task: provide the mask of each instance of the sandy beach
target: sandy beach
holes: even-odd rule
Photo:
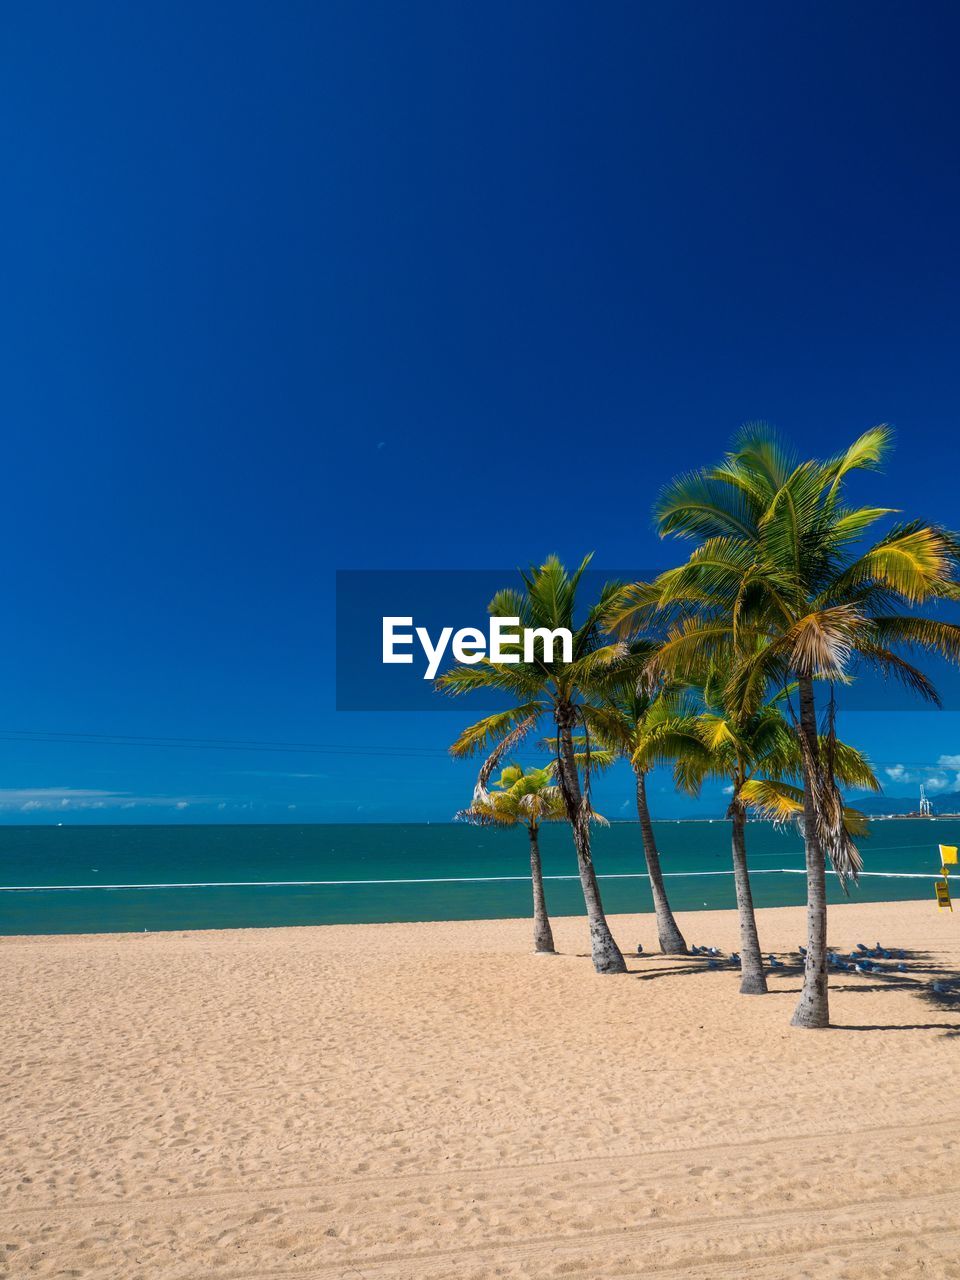
[[[935,978],[960,976],[960,916],[938,913],[932,901],[831,908],[831,944],[848,950],[859,941],[906,948],[908,972],[884,979],[844,975],[832,983],[833,1030],[801,1033],[787,1026],[800,982],[795,968],[775,972],[769,997],[740,998],[732,971],[708,972],[698,959],[632,958],[626,977],[596,977],[585,953],[585,922],[574,917],[554,921],[559,957],[530,955],[528,921],[494,921],[4,940],[0,947],[3,1158],[0,1275],[168,1280],[323,1277],[357,1280],[484,1280],[488,1277],[847,1277],[960,1276],[959,1001],[931,993]],[[764,949],[791,953],[803,937],[803,911],[785,907],[758,913]],[[736,946],[734,914],[705,912],[680,917],[690,942]],[[623,947],[655,946],[652,918],[619,916],[611,921]]]

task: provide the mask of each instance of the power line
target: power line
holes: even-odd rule
[[[135,747],[205,750],[347,755],[360,757],[375,756],[416,759],[451,759],[449,752],[442,748],[393,745],[380,746],[374,743],[350,744],[220,738],[169,737],[158,735],[105,734],[79,730],[70,731],[16,729],[0,729],[0,741],[42,744]],[[898,764],[904,768],[926,769],[951,768],[931,761],[873,760],[877,768]],[[547,753],[527,746],[511,754],[511,758],[539,758]]]
[[[325,744],[309,742],[285,742],[216,738],[167,737],[147,735],[101,734],[75,731],[20,730],[0,729],[0,741],[54,745],[76,745],[163,748],[302,754],[328,754],[354,756],[381,756],[414,759],[451,759],[449,752],[441,748],[391,745],[382,747],[371,744]],[[532,756],[529,749],[513,755]]]

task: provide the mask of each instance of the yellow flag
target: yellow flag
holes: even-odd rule
[[[957,864],[958,860],[958,846],[951,846],[939,845],[942,864]]]

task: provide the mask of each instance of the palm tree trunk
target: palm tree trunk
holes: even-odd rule
[[[761,954],[747,864],[745,831],[746,815],[738,796],[729,808],[732,824],[732,857],[739,921],[741,965],[741,978],[740,993],[745,994],[765,994],[768,989]]]
[[[530,844],[531,875],[533,892],[534,918],[534,932],[535,952],[540,953],[555,953],[554,939],[546,907],[541,862],[538,839],[538,829],[536,825],[530,825],[528,829]]]
[[[829,1026],[828,992],[826,962],[827,918],[824,854],[818,836],[816,805],[816,780],[814,775],[819,749],[813,683],[811,677],[800,677],[799,682],[800,716],[800,731],[804,738],[804,831],[807,886],[807,949],[801,997],[792,1019],[792,1025],[807,1028],[820,1028]]]
[[[592,860],[589,817],[583,806],[572,736],[574,717],[573,706],[567,702],[557,705],[556,715],[560,752],[558,779],[577,853],[579,874],[589,923],[592,959],[597,973],[624,973],[626,968],[622,954],[613,937],[605,918],[597,879]]]
[[[654,904],[660,949],[664,954],[687,954],[687,945],[673,915],[667,896],[660,864],[660,859],[647,801],[645,783],[645,772],[641,769],[635,769],[636,781],[636,800],[646,862]]]

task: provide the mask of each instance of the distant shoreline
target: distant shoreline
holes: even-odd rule
[[[159,830],[224,829],[246,830],[253,829],[289,829],[385,827],[462,828],[464,824],[451,819],[416,820],[393,818],[361,821],[290,821],[256,822],[243,821],[157,822],[153,823],[126,821],[96,822],[81,821],[67,822],[7,822],[0,819],[0,830],[36,831],[41,830],[108,830],[121,828],[127,830]],[[921,815],[917,813],[865,813],[870,822],[903,821],[960,821],[960,810],[931,815]],[[708,825],[729,822],[727,815],[720,814],[712,816],[670,817],[654,816],[654,825]],[[610,817],[610,826],[638,827],[639,823],[637,818]],[[765,818],[750,817],[748,821],[755,826],[772,826],[776,824]]]

